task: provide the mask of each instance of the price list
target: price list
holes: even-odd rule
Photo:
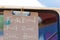
[[[38,40],[38,18],[37,20],[38,16],[37,18],[38,14],[37,12],[31,12],[31,16],[16,16],[11,14],[11,11],[4,11],[4,16],[5,14],[4,21],[5,19],[4,32],[4,40]]]

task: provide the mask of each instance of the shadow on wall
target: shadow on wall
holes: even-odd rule
[[[38,1],[47,7],[51,7],[60,8],[60,0],[44,0],[46,1],[42,0],[38,0]]]

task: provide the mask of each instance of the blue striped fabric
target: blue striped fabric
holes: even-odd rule
[[[58,26],[56,22],[55,23],[48,25],[47,26],[43,28],[39,28],[39,40],[41,36],[42,37],[41,35],[44,34],[43,37],[44,40],[47,40],[50,36],[56,32],[57,32],[57,28]],[[49,35],[49,37],[45,37],[48,35]],[[57,40],[57,38],[55,39]],[[48,33],[50,34],[47,34]]]

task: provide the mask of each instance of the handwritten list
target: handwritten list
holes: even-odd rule
[[[38,18],[37,20],[38,13],[36,12],[31,12],[31,15],[29,16],[16,16],[11,14],[12,12],[7,10],[5,11],[4,12],[4,17],[5,15],[4,19],[5,21],[9,19],[10,20],[10,24],[8,25],[4,25],[4,40],[38,40]]]

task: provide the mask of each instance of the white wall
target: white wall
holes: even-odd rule
[[[5,5],[12,6],[27,6],[38,7],[44,7],[44,5],[42,5],[42,4],[37,1],[39,0],[0,0],[0,6],[7,6]]]

